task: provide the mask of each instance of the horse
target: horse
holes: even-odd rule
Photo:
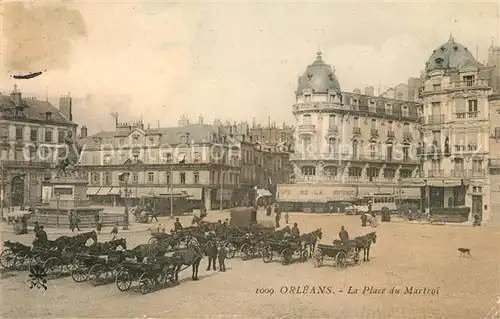
[[[54,244],[59,248],[57,249],[62,249],[70,247],[76,247],[78,248],[84,246],[88,240],[88,239],[92,239],[94,244],[98,242],[97,238],[97,234],[95,230],[92,231],[80,234],[79,234],[75,236],[61,236],[54,240]]]
[[[354,240],[355,244],[355,248],[358,253],[362,250],[363,250],[363,261],[365,262],[369,262],[369,256],[370,248],[372,243],[375,244],[376,242],[377,236],[375,232],[372,232],[368,234],[363,236],[357,237]]]
[[[172,256],[174,260],[176,266],[175,271],[175,281],[177,282],[179,281],[178,276],[179,272],[182,270],[182,266],[192,267],[192,280],[198,280],[198,271],[200,263],[203,257],[200,247],[194,245],[190,246],[186,249],[179,250],[175,252]]]
[[[94,255],[104,255],[111,251],[115,251],[118,247],[122,247],[122,249],[126,250],[126,241],[123,237],[119,239],[115,239],[104,243],[97,242],[92,245],[88,247],[88,253]]]
[[[167,253],[167,249],[166,247],[162,245],[152,244],[139,244],[131,250],[128,250],[129,255],[135,258],[138,263],[143,262],[144,259],[148,257],[163,257]]]
[[[314,252],[315,248],[318,238],[322,240],[322,232],[321,228],[320,228],[310,233],[301,235],[299,238],[304,248],[308,247],[309,245],[310,251],[310,255],[311,257]]]

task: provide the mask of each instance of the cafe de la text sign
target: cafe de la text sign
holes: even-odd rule
[[[278,185],[278,200],[282,202],[320,202],[335,201],[350,200],[356,198],[357,194],[357,189],[353,187],[326,186],[308,185]]]

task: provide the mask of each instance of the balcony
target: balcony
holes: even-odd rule
[[[422,95],[436,93],[443,91],[460,89],[467,88],[489,88],[488,79],[470,79],[472,80],[459,81],[455,81],[447,84],[441,85],[426,85],[419,88],[419,94]]]
[[[425,124],[435,124],[444,123],[444,118],[445,120],[444,114],[440,114],[442,115],[431,115],[427,116],[427,120]]]
[[[492,168],[500,168],[500,158],[490,158],[489,161],[489,167]]]
[[[423,149],[421,148],[417,149],[417,156],[421,156],[438,157],[442,156],[443,152],[443,151],[442,147],[438,145],[433,144]]]
[[[403,132],[403,139],[406,140],[411,141],[413,140],[413,136],[411,132]]]
[[[440,178],[444,177],[444,170],[440,169],[435,169],[433,170],[428,170],[427,175],[427,177],[432,178]]]
[[[50,161],[28,161],[10,160],[4,161],[3,159],[0,163],[0,165],[4,168],[42,168],[40,169],[55,167],[54,163]]]
[[[371,129],[371,135],[374,136],[379,136],[379,130],[377,129]]]
[[[315,125],[309,124],[301,124],[303,125],[299,125],[298,130],[299,133],[315,133]]]
[[[456,178],[462,178],[481,177],[485,177],[486,175],[487,174],[483,171],[476,169],[460,169],[456,170],[451,170],[450,175],[451,177]]]
[[[336,126],[330,126],[328,129],[328,133],[329,135],[336,134],[339,132],[338,127]]]
[[[352,132],[354,134],[362,135],[361,134],[361,128],[359,127],[353,127]]]
[[[393,130],[388,130],[387,133],[387,137],[390,137],[395,138],[395,131]]]

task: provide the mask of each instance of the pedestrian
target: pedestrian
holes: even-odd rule
[[[74,229],[73,224],[73,214],[72,210],[69,210],[68,215],[69,225],[69,229],[73,232]]]
[[[363,213],[360,218],[361,220],[361,225],[362,227],[366,227],[367,222],[368,218],[366,214],[364,213]]]
[[[75,210],[72,215],[73,219],[73,227],[72,232],[76,228],[79,233],[80,230],[79,226],[80,220],[78,213]]]
[[[157,210],[155,210],[151,208],[152,209],[150,222],[152,222],[154,218],[157,221],[155,222],[159,222],[159,221],[157,217],[158,215],[156,211]]]
[[[285,212],[285,219],[287,226],[289,223],[289,216],[288,212]]]
[[[267,206],[266,211],[267,211],[266,215],[269,216],[270,216],[272,212],[272,208],[269,204],[269,206]]]
[[[174,231],[181,231],[183,228],[179,220],[179,218],[176,218],[176,220],[174,224]]]
[[[226,271],[225,262],[226,257],[227,253],[226,248],[225,246],[221,244],[219,247],[218,252],[219,270],[219,271],[224,272]]]
[[[276,228],[279,228],[280,226],[279,222],[280,220],[280,215],[281,214],[277,213],[275,215]]]
[[[206,254],[208,257],[208,264],[207,271],[210,271],[212,268],[213,266],[213,270],[216,271],[216,259],[218,254],[217,245],[213,242],[215,241],[210,241],[208,245],[206,250]]]
[[[33,246],[40,246],[44,247],[47,246],[48,241],[48,237],[47,234],[44,229],[44,225],[40,226],[38,230],[35,234],[35,239],[33,243]]]
[[[99,210],[98,212],[97,210],[94,214],[94,222],[96,226],[96,228],[97,228],[100,218]]]
[[[294,223],[294,225],[291,230],[291,235],[294,237],[299,237],[300,235],[300,231],[298,227],[298,223]]]
[[[116,239],[118,232],[118,223],[116,223],[114,227],[112,229],[110,233],[110,235],[114,236],[112,238],[112,240]]]
[[[97,223],[96,229],[98,234],[100,234],[102,229],[102,223],[103,225],[102,219],[99,219],[99,221]]]
[[[37,220],[36,222],[35,220],[34,224],[34,228],[33,230],[35,234],[37,233],[40,228],[40,226]]]

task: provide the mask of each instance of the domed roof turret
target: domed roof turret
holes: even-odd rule
[[[433,52],[430,57],[426,63],[426,67],[425,71],[428,72],[438,69],[448,70],[449,69],[460,69],[467,66],[482,67],[484,66],[477,61],[469,50],[464,46],[454,41],[454,37],[450,35],[450,39],[445,43],[435,50]]]
[[[317,56],[315,61],[307,67],[306,71],[303,75],[299,77],[298,83],[297,94],[301,94],[303,89],[312,89],[316,93],[327,93],[329,89],[335,89],[340,91],[340,86],[338,81],[331,66],[326,64],[322,59],[321,52],[317,52]]]

